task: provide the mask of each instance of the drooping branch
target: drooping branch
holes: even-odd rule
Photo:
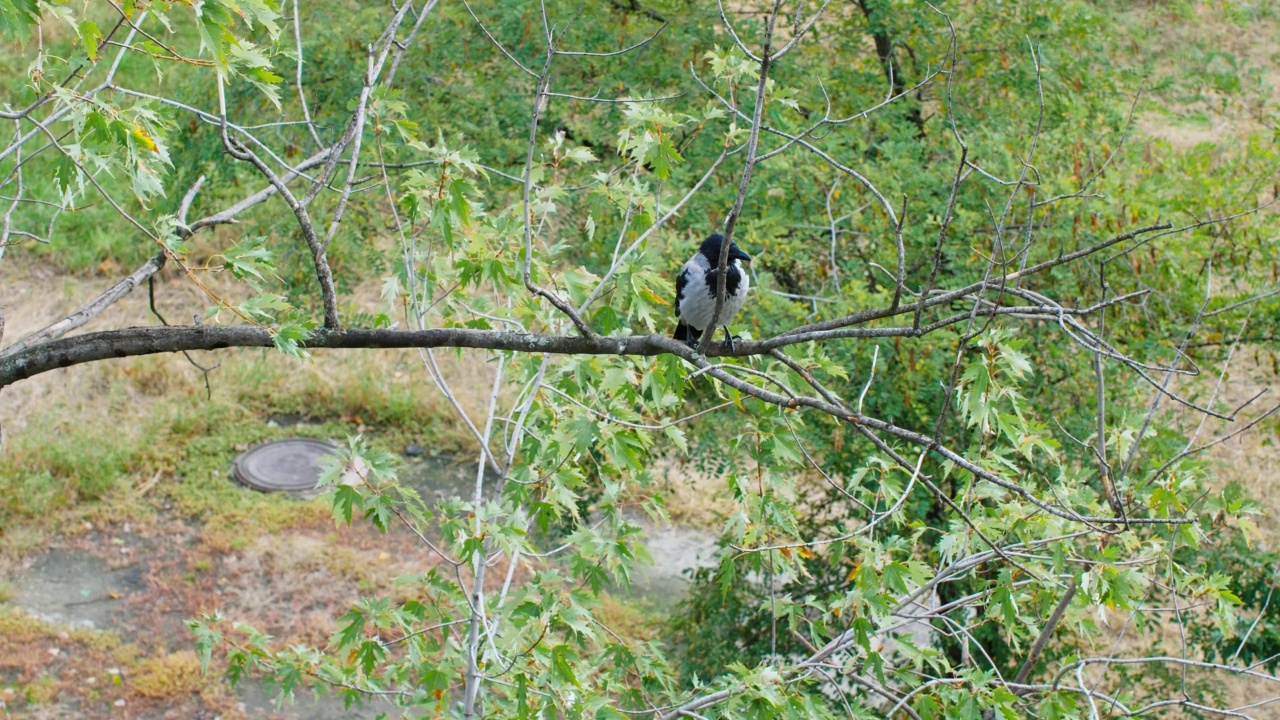
[[[230,137],[224,124],[222,131],[223,146],[231,156],[250,163],[260,172],[283,198],[294,213],[312,257],[321,294],[325,328],[336,329],[339,323],[336,294],[332,272],[323,246],[304,203],[299,201],[280,178],[248,147]],[[218,90],[220,110],[225,118],[225,93],[221,79],[218,80]],[[334,156],[330,155],[328,160],[333,161]]]
[[[266,201],[277,193],[277,186],[269,184],[254,194],[215,214],[192,222],[186,229],[192,233],[211,225],[235,223],[238,216],[249,209]],[[286,186],[309,170],[325,162],[329,156],[329,151],[321,151],[311,156],[294,166],[279,177],[280,182]]]

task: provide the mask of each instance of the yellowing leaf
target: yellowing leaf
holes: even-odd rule
[[[862,563],[860,562],[855,562],[846,577],[845,582],[853,582],[857,576],[861,569]]]
[[[131,130],[132,136],[146,149],[153,153],[158,153],[158,146],[154,140],[144,128],[138,125],[134,125]]]
[[[641,289],[641,293],[644,297],[652,302],[662,305],[669,305],[670,301],[658,295],[648,288]]]

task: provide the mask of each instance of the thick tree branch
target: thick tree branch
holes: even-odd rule
[[[50,370],[106,359],[195,350],[213,350],[236,347],[272,347],[272,335],[265,329],[244,325],[231,326],[193,326],[139,327],[93,333],[42,343],[0,358],[0,388]],[[692,356],[692,350],[676,340],[660,335],[608,337],[557,336],[456,328],[413,331],[385,330],[354,330],[319,331],[305,343],[308,349],[411,348],[453,347],[564,354],[626,355],[652,356],[667,353]]]
[[[0,387],[54,369],[104,359],[193,350],[209,350],[236,347],[268,347],[274,345],[268,330],[249,326],[172,326],[160,328],[132,328],[94,333],[54,342],[30,343],[0,352],[0,360],[14,359],[12,364],[0,364]],[[663,335],[618,336],[564,336],[453,328],[406,331],[385,329],[321,330],[306,342],[308,348],[348,349],[363,348],[422,348],[453,347],[561,354],[627,355],[646,356],[672,353],[691,360],[697,352]],[[719,357],[746,357],[774,353],[777,348],[817,340],[883,337],[919,337],[968,319],[971,313],[959,313],[918,328],[904,326],[843,328],[797,335],[786,334],[758,341],[737,341],[732,348],[714,343],[704,355]],[[990,307],[977,311],[977,317],[1004,315],[1056,322],[1063,315],[1089,314],[1106,306],[1100,304],[1086,308],[1053,308],[1045,306]],[[915,306],[903,306],[887,315],[911,313]],[[1127,295],[1111,299],[1106,305],[1114,304],[1133,296]]]
[[[12,364],[0,364],[0,387],[53,369],[105,359],[171,352],[242,347],[266,347],[274,345],[268,330],[249,326],[172,326],[161,328],[132,328],[88,334],[54,342],[52,336],[40,343],[24,341],[0,353],[0,360],[12,359]],[[697,355],[690,347],[661,335],[633,336],[583,336],[577,337],[452,328],[411,331],[389,330],[321,330],[306,342],[307,348],[415,348],[462,347],[563,354],[630,355],[645,356],[672,353],[690,360]],[[1066,316],[1086,315],[1142,295],[1146,291],[1119,296],[1086,308],[1068,308],[1047,304],[1020,306],[993,306],[945,317],[925,326],[847,327],[796,334],[788,333],[757,341],[738,341],[732,348],[714,343],[704,355],[739,357],[771,354],[779,348],[800,343],[851,338],[894,337],[920,337],[970,318],[1002,315],[1055,322]],[[863,322],[915,312],[915,304],[871,312]],[[933,297],[924,305],[929,308],[952,300],[950,292]]]
[[[678,355],[730,386],[763,401],[789,408],[809,407],[854,424],[881,431],[928,450],[987,481],[1011,491],[1056,516],[1079,522],[1109,522],[1111,518],[1088,518],[1050,506],[1019,485],[984,470],[928,436],[809,397],[789,397],[767,391],[713,367],[701,356],[677,340],[661,335],[617,337],[556,336],[455,328],[412,331],[374,330],[321,330],[305,344],[309,349],[402,348],[463,347],[538,353],[651,356],[668,353]],[[234,347],[267,347],[274,344],[269,331],[251,326],[186,326],[182,327],[138,328],[101,332],[47,342],[0,359],[0,388],[43,372],[99,360],[189,350],[213,350]],[[762,343],[741,343],[731,354],[738,355],[767,352]],[[1185,518],[1133,520],[1137,523],[1183,523]]]

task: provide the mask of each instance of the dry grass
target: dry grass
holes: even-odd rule
[[[1276,426],[1273,421],[1207,451],[1208,487],[1217,489],[1236,481],[1261,505],[1261,513],[1252,518],[1259,526],[1254,545],[1261,550],[1280,550],[1280,531],[1270,519],[1280,517],[1280,481],[1274,470],[1280,466],[1280,449],[1275,444]],[[1101,632],[1087,645],[1086,656],[1140,657],[1158,655],[1204,659],[1198,645],[1185,646],[1175,612],[1150,612],[1143,627],[1133,624],[1130,612],[1108,611],[1098,616],[1089,608],[1079,620],[1097,620]],[[1191,700],[1222,707],[1244,706],[1278,694],[1276,684],[1262,679],[1237,676],[1228,673],[1193,669],[1187,673]],[[1228,412],[1277,381],[1269,350],[1246,346],[1236,349],[1231,368],[1213,405],[1218,411]],[[1194,438],[1197,446],[1232,432],[1277,402],[1270,392],[1233,423],[1216,420],[1166,401],[1162,406],[1165,420],[1179,426],[1186,437]],[[1085,680],[1104,691],[1134,690],[1156,675],[1156,666],[1129,673],[1130,680],[1120,681],[1120,669],[1094,666],[1084,673]],[[1204,367],[1202,376],[1174,383],[1169,389],[1202,402],[1209,401],[1218,378],[1217,367]],[[1200,624],[1209,622],[1202,608],[1182,606],[1184,621],[1195,616]],[[1255,718],[1280,718],[1280,709],[1261,708],[1247,711]],[[1159,668],[1171,677],[1180,678],[1180,669],[1170,664]],[[1193,717],[1175,709],[1162,717]],[[1170,602],[1157,600],[1150,604],[1172,607]]]
[[[160,472],[162,491],[170,486],[187,441],[178,437],[179,447],[165,447],[164,436],[225,434],[229,424],[280,415],[344,424],[332,437],[377,431],[448,452],[474,451],[477,442],[430,382],[415,351],[361,351],[321,352],[304,362],[261,348],[192,354],[204,365],[222,364],[209,376],[214,398],[206,399],[202,374],[177,353],[94,363],[43,374],[0,391],[0,475],[7,475],[7,494],[27,504],[28,514],[43,521],[35,525],[9,522],[0,545],[0,572],[17,557],[40,546],[55,525],[46,519],[53,510],[77,508],[86,499],[106,499],[94,512],[113,507],[132,513],[133,502],[117,503],[120,488],[143,487]],[[0,307],[4,307],[9,343],[71,312],[111,283],[109,279],[62,276],[49,267],[12,253],[0,264]],[[481,417],[491,387],[492,369],[479,351],[437,353],[441,369],[463,408],[473,417]],[[207,303],[201,293],[173,271],[166,270],[157,282],[157,299],[170,321],[202,314]],[[155,324],[144,287],[135,291],[77,332]],[[211,544],[227,547],[238,530],[215,522],[209,529]],[[377,298],[373,288],[361,288],[349,301],[360,310]],[[4,518],[6,502],[0,499],[0,519]],[[187,507],[190,513],[209,508]]]
[[[1142,135],[1168,143],[1177,152],[1208,143],[1225,152],[1247,136],[1272,132],[1276,114],[1276,88],[1280,88],[1280,17],[1273,3],[1234,3],[1202,1],[1187,3],[1135,3],[1118,19],[1130,41],[1131,59],[1150,63],[1153,70],[1147,80],[1148,98],[1159,108],[1140,114],[1137,128]],[[1252,518],[1258,526],[1257,547],[1272,551],[1280,549],[1280,529],[1273,520],[1280,516],[1280,450],[1277,446],[1274,420],[1207,451],[1210,487],[1217,489],[1236,481],[1261,505],[1261,514]],[[1110,614],[1110,627],[1094,642],[1093,653],[1141,656],[1157,647],[1172,655],[1182,655],[1183,640],[1176,619],[1168,614],[1152,615],[1144,632],[1126,624],[1127,615]],[[1214,407],[1227,412],[1277,381],[1274,355],[1263,347],[1243,346],[1238,349]],[[1226,707],[1241,706],[1277,695],[1274,683],[1217,673],[1189,672],[1191,687],[1200,686],[1203,701],[1216,692]],[[1273,392],[1265,395],[1235,423],[1220,422],[1165,403],[1165,417],[1200,444],[1229,433],[1277,402]],[[1174,389],[1207,402],[1217,379],[1217,367],[1207,367],[1202,377],[1176,384]],[[1251,717],[1280,719],[1280,708],[1263,707],[1246,710]],[[1115,689],[1114,673],[1109,670],[1099,687]],[[1190,657],[1199,657],[1198,649],[1192,647]],[[1190,716],[1175,711],[1167,717]]]
[[[1250,497],[1261,505],[1261,514],[1251,517],[1257,528],[1256,546],[1261,550],[1280,551],[1280,528],[1274,520],[1280,517],[1280,477],[1276,472],[1280,465],[1280,449],[1276,442],[1277,425],[1272,421],[1261,425],[1254,430],[1210,449],[1206,454],[1219,475],[1210,484],[1216,488],[1231,482],[1238,482]],[[1235,408],[1265,388],[1275,386],[1277,380],[1271,352],[1261,348],[1246,346],[1238,349],[1229,379],[1220,396],[1224,407]],[[1218,675],[1210,680],[1220,688],[1227,706],[1241,706],[1280,694],[1275,683],[1255,678]],[[1241,414],[1245,419],[1232,423],[1209,423],[1199,437],[1201,443],[1228,433],[1280,400],[1273,391],[1263,395],[1250,412]],[[1174,618],[1167,618],[1162,630],[1164,648],[1178,648],[1181,644]],[[1256,718],[1280,718],[1280,707],[1263,708],[1247,711]]]
[[[1142,658],[1154,656],[1185,657],[1193,661],[1204,660],[1197,646],[1191,645],[1184,652],[1181,632],[1174,612],[1151,613],[1146,617],[1144,626],[1138,627],[1130,613],[1110,610],[1100,615],[1090,608],[1078,613],[1078,621],[1097,621],[1100,632],[1085,644],[1082,657]],[[1146,666],[1106,666],[1099,664],[1089,666],[1081,673],[1086,685],[1115,697],[1128,693],[1148,692],[1147,700],[1168,699],[1171,681],[1176,688],[1182,676],[1180,665],[1153,663]],[[1187,695],[1193,701],[1207,706],[1224,708],[1241,707],[1277,695],[1277,684],[1257,678],[1241,677],[1221,671],[1189,667],[1186,676]],[[1265,707],[1248,711],[1250,717],[1261,719],[1280,718],[1280,707],[1272,711]],[[1161,718],[1205,717],[1177,709],[1166,708]],[[1203,609],[1182,607],[1184,621],[1201,614]],[[1064,681],[1074,685],[1074,677]],[[1065,622],[1073,621],[1069,614]]]
[[[1252,431],[1209,449],[1207,455],[1221,474],[1217,487],[1225,481],[1237,481],[1263,507],[1259,524],[1260,546],[1269,550],[1280,550],[1280,528],[1273,520],[1280,517],[1280,479],[1276,472],[1280,465],[1280,448],[1276,442],[1276,424],[1265,422]],[[1238,350],[1230,380],[1222,394],[1222,402],[1226,407],[1235,408],[1264,389],[1275,388],[1278,378],[1272,364],[1273,353],[1265,349],[1246,346]],[[1280,401],[1273,389],[1262,396],[1252,407],[1253,412],[1241,413],[1245,419],[1230,424],[1220,423],[1218,434],[1226,433]],[[1211,439],[1202,432],[1201,441]]]
[[[687,464],[670,459],[659,459],[654,466],[654,475],[657,480],[654,490],[663,496],[668,515],[674,525],[697,528],[712,531],[719,531],[727,517],[741,509],[728,490],[724,479],[705,472],[700,472]]]
[[[1271,3],[1230,3],[1213,1],[1186,3],[1135,3],[1117,18],[1130,42],[1127,48],[1133,60],[1149,62],[1153,69],[1146,86],[1157,88],[1154,98],[1160,109],[1143,113],[1138,119],[1138,128],[1144,135],[1168,142],[1174,149],[1185,150],[1204,143],[1219,144],[1260,132],[1271,132],[1276,88],[1280,88],[1280,19]]]
[[[71,640],[106,649],[113,648],[121,642],[113,633],[80,628],[76,629],[67,629],[50,622],[24,614],[13,608],[0,607],[0,636],[9,641],[20,642],[34,642],[42,640]]]
[[[219,574],[227,580],[225,603],[222,607],[227,616],[239,619],[254,618],[252,622],[262,630],[275,634],[284,633],[298,641],[323,645],[336,629],[334,610],[357,600],[360,582],[374,574],[391,571],[387,562],[377,562],[377,554],[307,535],[293,534],[260,538],[242,553],[224,558],[224,571]]]
[[[653,612],[642,603],[630,598],[619,598],[609,594],[602,594],[596,613],[597,620],[620,638],[630,642],[661,642],[668,629],[665,617]]]
[[[1263,550],[1280,551],[1280,528],[1267,520],[1280,517],[1280,479],[1274,471],[1280,464],[1280,449],[1276,443],[1277,423],[1274,419],[1260,423],[1251,430],[1210,448],[1200,457],[1207,461],[1210,488],[1219,489],[1232,482],[1237,483],[1261,506],[1261,512],[1252,518],[1258,525],[1258,534],[1253,538]],[[1195,446],[1203,445],[1237,431],[1280,401],[1273,389],[1280,378],[1275,374],[1274,353],[1262,347],[1243,345],[1236,349],[1228,372],[1224,377],[1213,404],[1214,409],[1222,413],[1229,413],[1260,393],[1266,391],[1233,422],[1213,418],[1168,401],[1163,402],[1164,418],[1174,426]],[[1171,383],[1171,390],[1201,403],[1209,402],[1218,383],[1219,365],[1204,365],[1201,376]]]
[[[112,633],[66,628],[29,616],[9,607],[0,609],[0,718],[191,717],[220,715],[225,720],[237,720],[244,717],[234,704],[234,696],[217,675],[203,676],[192,652],[160,653],[147,659],[137,645],[123,643]]]
[[[204,389],[201,373],[176,354],[100,362],[43,374],[8,387],[0,395],[0,419],[7,433],[19,433],[26,425],[25,418],[37,409],[54,405],[66,408],[69,414],[111,413],[111,417],[147,415],[155,399],[178,395],[197,397]],[[313,387],[341,394],[368,385],[409,387],[430,385],[417,352],[391,350],[318,352],[311,361],[300,361],[262,350],[241,350],[192,353],[205,366],[224,363],[210,378],[216,392],[222,377],[243,375],[247,367],[276,370],[276,379],[291,381],[282,391]],[[49,266],[10,253],[0,265],[0,305],[6,317],[5,344],[41,328],[79,308],[111,284],[109,279],[62,275]],[[483,414],[491,386],[492,369],[480,351],[441,352],[435,354],[444,375],[463,408],[474,418]],[[171,268],[156,275],[157,306],[170,322],[189,324],[194,315],[203,315],[210,303],[200,290]],[[122,327],[160,324],[149,308],[146,286],[139,288],[79,330],[77,334]],[[343,301],[350,310],[369,312],[378,306],[376,283],[367,283]],[[212,281],[215,291],[233,296],[235,289]]]

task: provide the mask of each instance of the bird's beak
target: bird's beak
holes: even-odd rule
[[[752,262],[751,256],[740,250],[735,248],[731,254],[731,258],[735,259],[740,260],[748,264]]]

